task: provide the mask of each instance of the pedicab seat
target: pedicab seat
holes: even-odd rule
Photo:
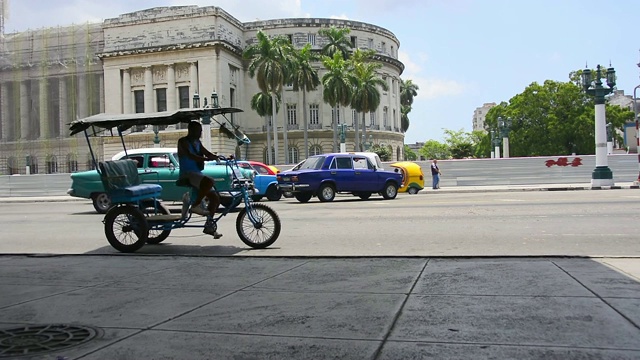
[[[160,197],[162,189],[160,185],[156,184],[142,183],[138,171],[137,166],[135,161],[128,159],[123,160],[107,161],[99,162],[99,167],[103,184],[113,203],[125,203],[134,202],[139,200]]]

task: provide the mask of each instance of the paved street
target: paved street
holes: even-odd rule
[[[351,196],[339,196],[333,203],[320,203],[316,198],[304,205],[292,199],[276,202],[264,202],[276,210],[282,221],[282,233],[272,248],[261,250],[249,250],[239,239],[235,231],[235,213],[221,219],[220,230],[225,236],[218,241],[202,234],[200,229],[176,229],[162,245],[148,245],[139,250],[140,254],[279,256],[525,256],[533,255],[640,256],[637,221],[639,207],[640,191],[634,189],[589,191],[526,191],[459,193],[443,189],[413,195],[401,194],[393,201],[374,200],[362,201]],[[75,202],[5,203],[0,208],[3,229],[1,253],[102,254],[117,253],[106,241],[101,215],[95,213],[88,201]]]

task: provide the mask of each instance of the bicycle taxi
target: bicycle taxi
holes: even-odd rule
[[[251,141],[236,128],[228,129],[225,124],[220,124],[213,116],[243,111],[236,108],[201,108],[151,113],[123,114],[100,114],[73,121],[70,125],[70,135],[84,132],[94,165],[113,204],[103,219],[105,235],[111,246],[122,252],[135,252],[146,244],[157,244],[165,240],[175,228],[207,228],[215,231],[219,220],[243,204],[236,218],[236,231],[242,242],[252,248],[263,249],[273,244],[280,234],[281,222],[276,212],[267,205],[252,202],[253,188],[252,181],[243,177],[234,158],[220,157],[232,177],[232,187],[228,190],[218,192],[232,199],[230,203],[217,211],[215,215],[192,217],[190,200],[196,198],[197,190],[179,179],[175,184],[186,188],[181,214],[172,214],[160,199],[161,185],[141,179],[155,172],[138,173],[135,161],[130,159],[98,162],[91,145],[90,136],[115,136],[114,129],[120,138],[125,152],[127,151],[124,138],[124,132],[136,125],[170,125],[189,122],[207,116],[219,124],[221,131],[241,144],[247,144]]]

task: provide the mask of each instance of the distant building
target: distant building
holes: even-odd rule
[[[419,151],[425,144],[425,142],[417,142],[413,144],[406,144],[411,150],[415,152],[418,157],[417,161],[422,161],[426,160],[424,156],[419,153]]]
[[[490,103],[484,103],[482,107],[479,107],[475,109],[473,117],[473,125],[472,129],[475,131],[478,130],[485,131],[485,123],[486,115],[492,107],[496,106],[495,102]]]
[[[637,132],[636,125],[635,121],[630,121],[625,124],[623,133],[622,134],[624,141],[624,145],[628,150],[628,151],[633,153],[637,153]],[[634,111],[634,101],[632,95],[625,95],[623,90],[615,90],[612,95],[607,98],[607,102],[611,105],[617,105],[623,108],[629,109],[630,111]]]

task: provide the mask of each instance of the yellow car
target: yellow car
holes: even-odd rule
[[[393,171],[398,172],[402,174],[402,186],[398,190],[398,192],[406,192],[410,194],[417,194],[420,190],[424,189],[424,175],[420,166],[413,162],[404,161],[390,164],[394,169]]]

